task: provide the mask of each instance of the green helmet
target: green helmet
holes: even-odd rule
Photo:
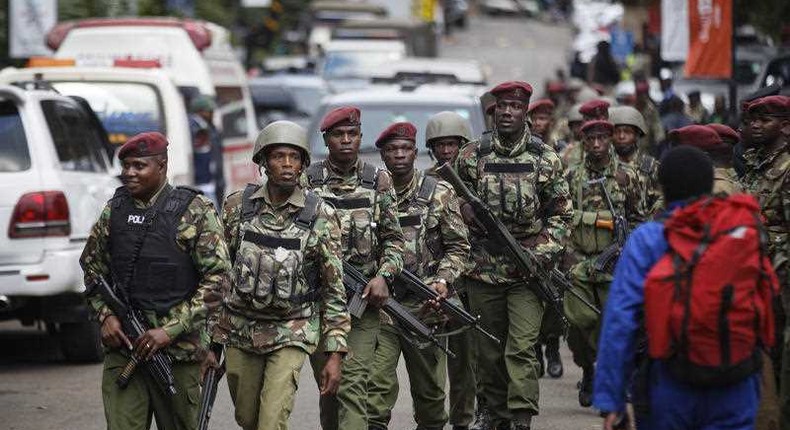
[[[432,116],[429,120],[426,127],[426,146],[430,146],[430,141],[437,138],[448,137],[460,137],[466,142],[472,140],[471,133],[471,128],[469,122],[463,117],[455,112],[447,111],[443,111]]]
[[[192,99],[190,103],[189,108],[190,112],[213,111],[216,109],[216,104],[213,98],[207,95],[201,94]]]
[[[642,114],[636,109],[630,106],[618,106],[616,107],[610,108],[610,122],[616,126],[619,125],[630,125],[638,129],[642,135],[646,135],[647,128]]]
[[[305,166],[310,165],[310,154],[306,130],[299,125],[290,121],[275,121],[266,126],[258,135],[255,142],[252,159],[253,162],[260,165],[263,161],[265,148],[269,146],[286,144],[293,146],[301,150],[305,159]]]
[[[583,121],[583,117],[579,110],[583,103],[578,103],[574,105],[573,105],[568,112],[567,117],[567,119],[569,123],[574,122],[579,122]]]

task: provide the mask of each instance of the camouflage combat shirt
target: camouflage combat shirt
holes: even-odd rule
[[[790,288],[790,241],[789,233],[790,227],[790,144],[785,142],[772,152],[766,153],[760,148],[750,148],[744,155],[747,165],[747,171],[743,181],[746,189],[757,197],[762,209],[769,238],[769,252],[777,272],[784,275],[784,279],[779,280],[785,288]],[[790,295],[784,294],[788,299],[790,304]]]
[[[637,149],[630,161],[619,159],[621,164],[631,167],[636,174],[639,180],[643,195],[643,207],[648,215],[657,213],[663,210],[663,198],[658,180],[658,171],[660,164],[657,160],[642,149]]]
[[[463,146],[456,161],[456,169],[459,176],[476,195],[488,205],[516,239],[529,248],[545,262],[556,260],[562,252],[564,239],[569,233],[569,227],[573,214],[567,183],[563,175],[563,167],[559,157],[553,149],[526,131],[518,141],[509,146],[502,143],[496,135],[492,136],[491,153],[481,154],[479,141],[471,142]],[[475,266],[468,277],[492,284],[500,284],[520,282],[528,275],[519,273],[507,256],[490,252],[497,247],[480,236],[471,235],[472,253]]]
[[[727,196],[735,194],[743,193],[744,189],[738,179],[737,174],[733,168],[729,167],[715,167],[714,170],[713,194],[717,196]]]
[[[375,190],[367,190],[361,184],[361,174],[363,163],[360,159],[349,171],[343,171],[327,159],[320,162],[324,175],[324,183],[312,187],[332,205],[332,200],[356,197],[372,199],[372,207],[355,209],[336,208],[336,213],[340,220],[341,232],[341,246],[343,257],[360,270],[366,277],[382,276],[390,283],[403,267],[402,253],[404,238],[398,220],[395,194],[389,173],[381,168],[376,173]],[[309,179],[303,176],[303,183],[309,183]]]
[[[179,223],[176,244],[183,251],[189,253],[200,276],[200,282],[196,292],[191,299],[174,306],[167,315],[158,318],[154,312],[145,312],[151,327],[162,327],[173,341],[165,350],[175,361],[200,361],[209,342],[209,334],[218,318],[220,305],[229,288],[228,274],[230,269],[229,257],[221,226],[213,203],[206,197],[199,195],[192,200]],[[86,285],[94,284],[99,275],[111,280],[109,244],[111,206],[108,202],[92,229],[80,260],[85,276]],[[100,321],[112,313],[97,294],[88,294],[88,301],[96,312]],[[163,186],[148,203],[134,199],[135,206],[142,209],[151,207],[162,193]]]
[[[242,191],[235,192],[226,199],[222,213],[225,235],[233,263],[232,290],[226,299],[214,335],[216,341],[256,354],[264,354],[289,346],[300,348],[310,355],[322,340],[321,349],[328,352],[347,352],[347,334],[350,329],[350,318],[346,308],[346,295],[342,280],[342,266],[340,246],[340,224],[335,212],[326,202],[320,205],[312,228],[308,231],[301,250],[303,256],[293,269],[260,267],[259,263],[244,267],[244,258],[259,258],[258,254],[240,252],[243,243],[240,228],[262,235],[275,235],[288,238],[288,229],[293,228],[295,216],[305,207],[306,191],[298,186],[286,202],[274,206],[265,183],[249,197],[259,205],[249,222],[241,222]],[[273,289],[279,290],[288,280],[294,292],[316,288],[319,295],[310,303],[293,303],[286,298],[263,301],[261,296],[273,296],[274,291],[259,295],[259,287],[280,282]],[[305,275],[312,270],[316,272],[318,285],[309,285]],[[240,288],[242,284],[254,285],[254,293],[250,294]],[[258,267],[257,274],[242,270],[250,267]],[[293,270],[301,272],[294,275]]]

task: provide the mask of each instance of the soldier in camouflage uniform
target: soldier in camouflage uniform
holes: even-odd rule
[[[708,126],[692,125],[670,131],[667,138],[675,145],[687,145],[694,146],[706,153],[713,163],[714,171],[713,194],[719,196],[725,196],[740,193],[744,191],[732,166],[733,153],[731,145],[723,142],[718,133],[712,128]]]
[[[476,349],[473,331],[464,331],[448,338],[448,348],[455,353],[456,357],[447,359],[447,369],[449,384],[449,423],[457,430],[465,430],[473,420],[475,410],[475,403],[477,390],[476,377],[476,363],[475,359]],[[446,111],[435,114],[429,120],[426,126],[426,145],[437,164],[425,170],[425,174],[436,177],[436,168],[445,163],[454,163],[462,146],[472,140],[471,133],[471,126],[467,120],[455,112]],[[466,284],[466,279],[463,275],[452,284],[454,290],[466,309],[470,309]]]
[[[769,240],[768,251],[780,280],[781,294],[785,315],[790,313],[790,215],[790,96],[769,96],[757,100],[748,104],[752,145],[744,154],[747,170],[743,182],[747,190],[755,195],[760,203]],[[784,341],[780,379],[780,401],[782,430],[790,429],[790,318],[785,320]]]
[[[540,99],[529,104],[528,113],[531,125],[530,129],[534,135],[559,152],[565,147],[566,143],[563,141],[556,141],[552,133],[555,125],[554,115],[555,105],[550,99]]]
[[[342,279],[340,224],[334,210],[314,193],[307,191],[298,184],[300,175],[310,162],[305,129],[287,120],[268,124],[258,135],[253,153],[253,161],[265,170],[266,181],[263,185],[253,184],[228,196],[223,207],[223,223],[233,265],[232,290],[226,300],[214,337],[215,341],[226,345],[227,378],[237,423],[245,430],[287,429],[301,369],[306,358],[317,349],[320,337],[322,354],[327,356],[321,371],[320,395],[333,395],[339,387],[341,360],[347,351],[347,334],[350,329],[350,318],[346,309],[346,297]]]
[[[642,115],[646,124],[646,137],[639,142],[639,149],[652,156],[657,156],[660,143],[664,140],[665,134],[658,108],[650,97],[649,92],[649,84],[643,80],[636,83],[636,98],[635,107]]]
[[[613,221],[615,215],[625,217],[632,228],[645,219],[642,203],[642,188],[636,172],[619,161],[611,148],[614,125],[606,120],[594,120],[586,123],[582,128],[585,152],[584,164],[567,174],[574,210],[573,231],[570,237],[570,246],[572,254],[568,260],[571,264],[568,271],[576,291],[600,309],[604,309],[612,274],[595,270],[594,265],[597,257],[608,247],[614,244]],[[574,362],[583,369],[583,377],[579,391],[579,404],[584,407],[590,407],[592,399],[592,385],[598,333],[600,329],[601,318],[579,302],[574,296],[565,294],[565,311],[571,325],[568,335],[568,343],[573,353]],[[612,214],[599,183],[593,181],[602,179],[611,198],[616,214]]]
[[[404,239],[398,220],[396,198],[389,173],[359,160],[358,153],[362,138],[360,110],[353,107],[341,107],[328,112],[319,126],[330,154],[327,159],[308,168],[306,178],[308,185],[334,206],[340,220],[343,258],[362,272],[370,281],[365,289],[365,296],[369,304],[361,318],[352,317],[352,329],[348,337],[349,354],[342,366],[343,376],[337,396],[321,396],[321,421],[323,430],[368,430],[367,404],[369,373],[374,354],[375,341],[380,329],[381,318],[379,308],[389,296],[389,286],[403,266],[402,252]],[[314,373],[321,370],[325,356],[322,352],[311,356]]]
[[[414,273],[446,300],[449,296],[452,286],[464,270],[469,258],[469,246],[466,227],[461,216],[455,191],[446,183],[413,168],[417,155],[415,126],[407,121],[393,124],[383,131],[375,143],[387,168],[391,172],[397,197],[397,207],[400,224],[406,239],[403,251],[404,269]],[[433,344],[421,349],[402,336],[393,325],[384,325],[379,334],[368,389],[369,429],[386,429],[398,396],[397,364],[402,353],[408,371],[416,423],[420,429],[442,429],[448,420],[445,404],[446,354]],[[393,290],[394,298],[415,313],[422,313],[426,304],[417,299],[407,288],[396,281]],[[430,318],[432,324],[436,318]]]
[[[579,110],[581,103],[572,106],[568,113],[567,120],[567,131],[557,134],[556,139],[565,140],[567,143],[565,147],[559,154],[566,170],[570,169],[581,162],[583,155],[583,150],[581,147],[581,136],[579,132],[584,120]]]
[[[229,259],[219,220],[211,201],[194,190],[183,187],[174,188],[167,184],[167,140],[160,133],[143,133],[131,138],[119,151],[124,183],[104,208],[92,230],[80,260],[88,289],[87,296],[100,321],[103,343],[107,347],[102,378],[102,389],[107,428],[111,430],[146,429],[150,428],[152,411],[158,428],[164,430],[189,430],[197,427],[198,399],[200,395],[200,363],[204,358],[209,339],[206,327],[215,324],[217,311],[228,285]],[[123,333],[119,319],[90,287],[97,283],[100,276],[115,284],[128,296],[130,304],[142,312],[151,328],[132,343]],[[140,367],[133,375],[128,386],[123,390],[116,385],[116,380],[132,354],[145,360],[159,350],[173,360],[172,367],[177,393],[172,397],[162,391],[153,378]]]
[[[629,106],[618,106],[610,109],[610,120],[615,126],[613,138],[614,149],[620,162],[631,167],[638,175],[643,191],[644,207],[648,214],[658,213],[663,207],[661,191],[658,182],[658,161],[638,146],[638,142],[646,136],[646,127],[644,119],[639,111]]]
[[[498,99],[494,110],[496,127],[490,141],[472,142],[464,146],[456,162],[458,174],[481,199],[487,203],[523,246],[531,248],[543,264],[552,265],[562,250],[562,241],[568,234],[568,226],[572,218],[572,209],[561,162],[555,151],[530,133],[527,123],[527,109],[532,87],[523,82],[505,82],[491,91]],[[504,342],[500,345],[478,335],[478,366],[482,394],[486,401],[486,417],[479,423],[481,428],[509,428],[511,420],[515,429],[529,429],[532,416],[538,414],[538,367],[534,347],[539,334],[544,305],[525,280],[526,274],[514,272],[513,264],[505,255],[499,255],[496,245],[487,241],[487,236],[478,226],[470,206],[464,203],[462,211],[465,221],[472,229],[473,258],[475,265],[469,275],[469,294],[472,312],[481,316],[481,323]]]

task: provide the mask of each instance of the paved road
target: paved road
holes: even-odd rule
[[[104,428],[103,415],[99,385],[101,365],[64,365],[54,342],[41,332],[11,323],[2,323],[0,329],[0,396],[0,429],[35,430],[46,428],[96,430]],[[525,80],[540,88],[544,79],[564,63],[565,47],[570,45],[570,33],[566,28],[513,18],[483,19],[472,18],[469,30],[455,34],[442,49],[443,56],[457,58],[476,58],[490,67],[490,82],[495,83],[510,79]],[[564,348],[566,375],[560,380],[542,379],[541,384],[541,415],[536,418],[533,428],[548,430],[586,430],[599,428],[600,421],[592,411],[581,409],[577,404],[575,386],[581,375]],[[301,384],[291,422],[292,429],[314,429],[319,428],[317,410],[317,390],[307,365],[302,373]],[[408,385],[404,369],[400,367],[401,394],[393,414],[392,430],[414,429]],[[217,400],[212,429],[236,429],[229,395],[223,383]]]

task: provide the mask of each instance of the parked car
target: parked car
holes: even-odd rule
[[[387,63],[405,58],[407,54],[406,46],[402,41],[386,40],[333,40],[326,45],[325,56],[318,65],[318,74],[326,80],[332,92],[340,92],[362,88],[368,85],[373,71],[380,66]]]
[[[0,320],[18,319],[26,326],[42,321],[50,335],[58,338],[63,355],[69,361],[96,362],[103,358],[99,327],[83,296],[85,288],[79,258],[94,222],[120,182],[111,172],[111,165],[106,153],[107,137],[98,119],[84,100],[65,96],[50,90],[33,89],[28,91],[10,85],[0,85],[0,214],[0,223],[7,233],[0,236]]]
[[[383,165],[378,150],[374,144],[376,138],[389,124],[400,121],[409,121],[415,124],[418,130],[417,142],[418,150],[417,168],[424,169],[431,166],[432,162],[425,147],[425,128],[430,117],[440,111],[453,111],[470,120],[473,136],[480,136],[485,128],[478,97],[465,89],[442,85],[427,85],[414,89],[404,90],[396,86],[379,87],[329,96],[325,98],[309,130],[318,130],[318,124],[325,113],[334,108],[346,105],[358,106],[362,113],[362,144],[360,148],[360,156],[364,160],[375,165]],[[313,160],[323,159],[329,154],[320,133],[309,133]]]
[[[285,88],[278,86],[265,84],[261,85],[252,83],[251,88],[258,122],[258,126],[262,128],[272,122],[282,120],[289,120],[304,125],[309,121],[310,114],[299,110],[296,99],[292,93]]]
[[[785,95],[790,95],[790,52],[786,52],[771,59],[767,64],[758,80],[758,87],[760,88],[776,84],[782,85],[781,93]]]
[[[383,6],[367,3],[348,1],[319,0],[311,2],[309,11],[300,24],[304,31],[310,34],[307,36],[308,54],[311,58],[318,58],[332,37],[332,29],[346,20],[383,18],[388,15],[387,9]]]
[[[320,100],[330,92],[326,82],[320,76],[300,74],[278,74],[275,75],[253,78],[249,81],[254,103],[257,107],[266,102],[263,98],[262,89],[274,87],[280,88],[291,94],[295,102],[296,108],[299,112],[307,114],[309,116],[313,115],[318,109]]]
[[[357,39],[380,40],[398,40],[404,43],[410,56],[423,57],[438,57],[441,33],[433,23],[411,18],[375,18],[373,19],[360,19],[346,20],[335,27],[332,33],[332,40],[350,40]]]
[[[416,58],[406,58],[401,60],[387,63],[387,67],[378,68],[371,71],[371,78],[374,83],[395,83],[407,80],[415,81],[421,84],[441,83],[455,85],[466,85],[483,86],[487,85],[487,74],[479,62],[471,60],[463,60]]]

